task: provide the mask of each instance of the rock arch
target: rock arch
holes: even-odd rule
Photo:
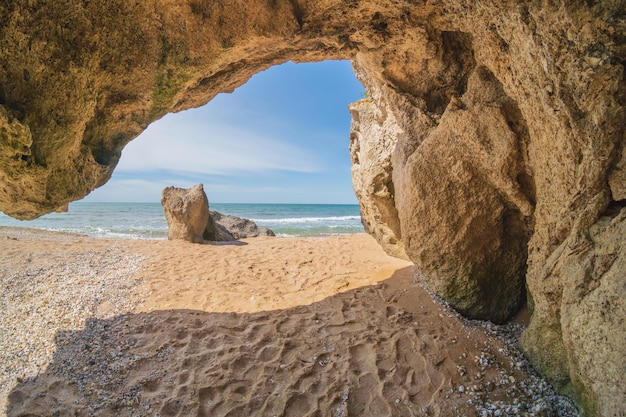
[[[502,321],[515,311],[527,286],[534,312],[521,343],[539,370],[561,388],[571,393],[590,414],[609,415],[624,410],[623,362],[626,315],[623,299],[626,264],[626,154],[624,150],[626,33],[623,1],[547,1],[541,2],[373,0],[334,1],[270,0],[251,2],[245,0],[41,1],[36,5],[22,0],[0,3],[0,210],[17,218],[30,218],[59,209],[108,181],[124,145],[165,113],[202,105],[218,93],[234,89],[259,70],[289,60],[351,59],[370,97],[353,105],[352,151],[355,182],[369,231],[391,252],[411,258],[434,289],[466,315]]]

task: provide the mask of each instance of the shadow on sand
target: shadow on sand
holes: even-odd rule
[[[55,358],[44,373],[20,382],[10,393],[7,414],[11,416],[193,416],[387,416],[478,415],[475,407],[468,404],[469,392],[459,393],[459,385],[479,384],[491,387],[489,397],[508,399],[507,386],[491,383],[506,376],[525,378],[521,371],[509,369],[511,359],[498,351],[504,345],[491,339],[482,329],[464,325],[455,314],[441,307],[416,283],[410,268],[404,268],[382,283],[341,293],[310,305],[283,310],[248,314],[174,310],[124,315],[108,320],[89,319],[81,331],[57,332]],[[476,362],[488,354],[489,366]]]
[[[242,241],[236,240],[234,241],[208,241],[203,244],[205,244],[217,246],[245,246],[249,244],[247,243]]]

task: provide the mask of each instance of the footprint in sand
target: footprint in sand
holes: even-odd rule
[[[312,416],[314,412],[314,409],[309,402],[309,397],[303,394],[298,394],[293,396],[287,401],[284,412],[284,417],[301,417]]]
[[[396,342],[396,359],[397,367],[394,373],[395,380],[397,387],[402,387],[407,393],[413,403],[423,407],[431,404],[435,395],[443,385],[443,379],[440,372],[435,369],[433,364],[420,352],[424,352],[424,342],[413,333],[407,331],[400,334]]]
[[[391,410],[383,398],[381,388],[381,382],[378,376],[378,369],[376,363],[376,353],[372,345],[368,344],[360,344],[350,348],[350,354],[349,369],[355,381],[348,400],[348,409],[349,415],[391,415]]]
[[[267,345],[259,349],[256,356],[259,361],[266,362],[272,362],[278,360],[281,350],[281,348],[275,345]]]

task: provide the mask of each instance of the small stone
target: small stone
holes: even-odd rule
[[[599,58],[591,56],[587,56],[586,58],[585,56],[585,60],[591,67],[596,68],[599,64],[601,62],[601,58]]]

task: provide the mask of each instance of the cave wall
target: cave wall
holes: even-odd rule
[[[33,218],[47,212],[65,210],[69,201],[79,199],[108,180],[125,144],[165,113],[203,105],[220,92],[231,91],[257,72],[288,60],[353,59],[355,72],[369,93],[368,99],[352,105],[351,151],[355,191],[361,203],[365,227],[393,255],[410,257],[430,287],[465,315],[500,322],[512,316],[527,296],[534,313],[521,344],[539,371],[558,387],[573,396],[589,415],[614,415],[625,411],[624,365],[626,323],[625,296],[626,159],[625,118],[626,6],[622,0],[592,1],[474,1],[358,0],[342,1],[266,0],[252,3],[244,0],[134,0],[18,0],[0,3],[0,210],[17,218]]]

